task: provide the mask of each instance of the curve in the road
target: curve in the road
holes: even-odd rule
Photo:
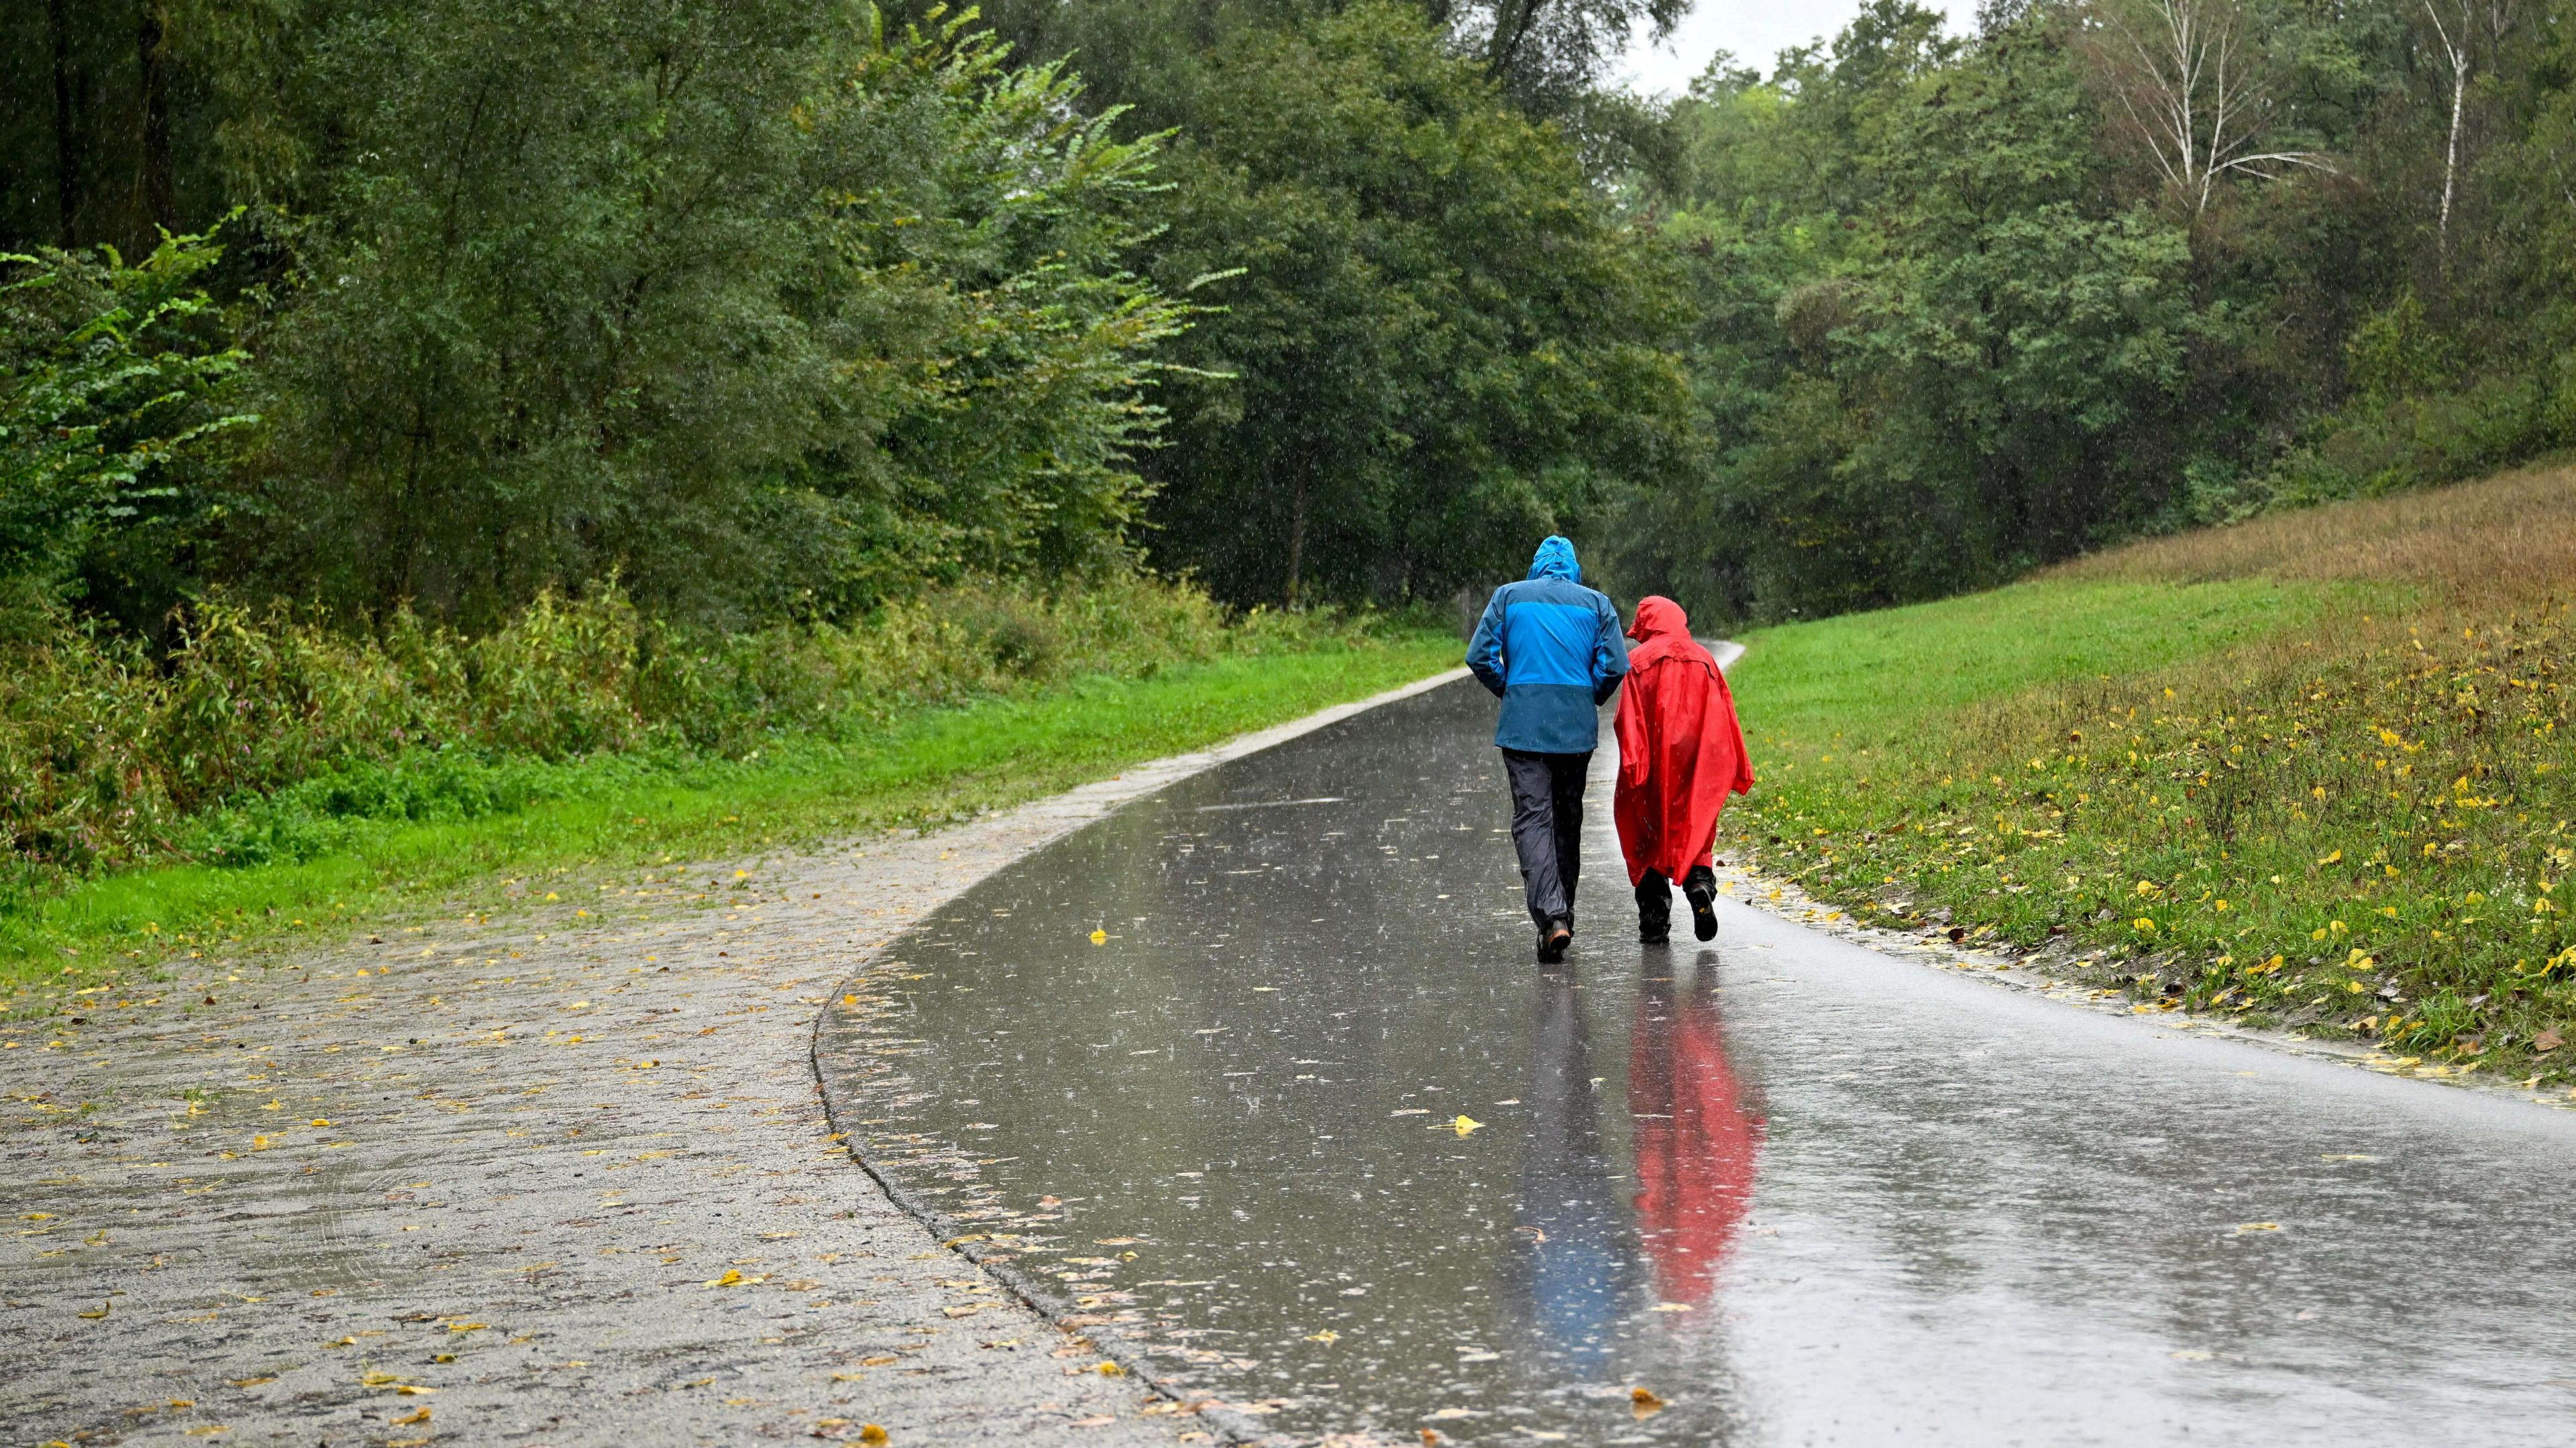
[[[2315,1442],[2445,1435],[2472,1421],[2485,1443],[2561,1443],[2576,1394],[2576,1266],[2561,1249],[2559,1188],[2576,1162],[2569,1121],[2520,1103],[2428,1088],[1983,988],[1729,902],[1715,947],[1638,947],[1603,807],[1586,842],[1596,864],[1571,970],[1532,967],[1480,692],[1450,687],[1422,694],[1172,786],[984,882],[897,946],[817,1039],[840,1124],[898,1196],[1035,1299],[1184,1396],[1217,1398],[1240,1435],[1362,1431],[1498,1442]],[[1614,761],[1595,758],[1597,807]]]

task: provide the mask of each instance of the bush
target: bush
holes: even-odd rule
[[[1234,619],[1194,586],[1129,576],[1050,594],[1025,585],[981,581],[888,604],[853,628],[816,623],[721,635],[643,618],[613,585],[577,599],[545,593],[497,632],[472,640],[402,610],[368,633],[345,632],[276,604],[256,609],[219,596],[182,611],[164,656],[120,635],[51,614],[28,646],[0,659],[0,827],[23,884],[34,877],[178,857],[242,864],[323,852],[335,837],[333,820],[466,818],[523,808],[551,789],[549,766],[590,756],[651,752],[740,757],[789,732],[854,737],[909,711],[1024,690],[1084,674],[1146,676],[1169,664],[1326,643],[1375,626],[1375,616],[1253,614]]]

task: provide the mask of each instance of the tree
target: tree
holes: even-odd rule
[[[328,37],[309,85],[332,147],[314,179],[326,219],[307,234],[288,307],[257,339],[281,448],[253,478],[234,537],[255,572],[360,608],[416,607],[472,626],[503,616],[540,591],[617,575],[649,607],[720,623],[851,612],[928,577],[1123,564],[1142,483],[1124,456],[1158,421],[1139,393],[1178,311],[1123,265],[1152,185],[1153,142],[1116,142],[1060,68],[1010,68],[997,42],[954,17],[917,32],[783,0],[720,7],[617,0],[570,9],[541,0],[434,0],[353,8]]]
[[[1164,388],[1174,418],[1167,444],[1145,458],[1158,485],[1156,559],[1200,568],[1219,595],[1239,600],[1425,596],[1520,565],[1533,538],[1586,516],[1618,479],[1649,479],[1680,453],[1687,414],[1678,355],[1678,300],[1652,249],[1596,196],[1563,133],[1515,110],[1474,60],[1456,56],[1410,8],[1376,3],[1301,25],[1255,33],[1212,60],[1206,86],[1190,96],[1172,166],[1170,232],[1156,243],[1156,274],[1212,308],[1179,343],[1174,358],[1196,370]]]
[[[2263,47],[2249,37],[2246,17],[2233,0],[2113,0],[2096,11],[2108,34],[2094,49],[2125,134],[2150,160],[2172,197],[2197,215],[2207,210],[2220,182],[2232,175],[2274,179],[2291,168],[2333,169],[2320,154],[2296,148],[2265,149],[2275,103]]]

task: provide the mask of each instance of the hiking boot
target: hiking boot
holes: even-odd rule
[[[1684,889],[1693,917],[1693,926],[1696,939],[1703,942],[1714,939],[1718,932],[1718,925],[1714,910],[1714,882],[1693,879]]]
[[[1572,939],[1572,934],[1567,922],[1554,920],[1539,936],[1536,949],[1538,962],[1544,964],[1554,964],[1563,962]]]

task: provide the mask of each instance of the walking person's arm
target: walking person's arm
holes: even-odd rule
[[[1487,605],[1468,644],[1465,660],[1466,665],[1480,682],[1498,697],[1504,695],[1507,679],[1502,649],[1502,635],[1505,610],[1501,593],[1498,589]]]
[[[1604,598],[1598,600],[1599,626],[1595,641],[1592,665],[1595,705],[1606,702],[1618,689],[1629,668],[1628,654],[1617,609]]]

